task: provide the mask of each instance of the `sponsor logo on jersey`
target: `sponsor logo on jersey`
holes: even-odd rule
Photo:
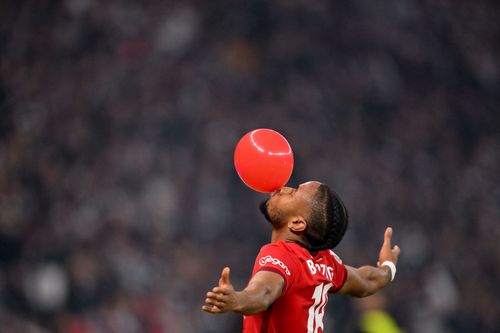
[[[291,274],[288,268],[283,262],[278,259],[274,258],[269,255],[259,259],[259,265],[264,266],[268,263],[270,263],[278,266],[285,270],[285,273],[290,276]]]

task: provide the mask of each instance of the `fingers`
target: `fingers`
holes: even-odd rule
[[[216,287],[212,289],[212,292],[219,294],[223,294],[226,295],[230,293],[230,292],[229,288],[225,287]]]
[[[211,291],[207,292],[204,306],[202,306],[202,310],[206,312],[213,313],[223,313],[228,311],[228,306],[230,302],[231,298],[228,294],[227,288],[216,287]]]
[[[222,313],[226,311],[228,299],[227,298],[233,289],[230,280],[230,267],[225,267],[222,271],[218,286],[214,288],[206,294],[205,305],[202,306],[202,310],[209,313]]]
[[[216,307],[222,308],[225,304],[225,302],[217,300],[218,299],[212,298],[206,298],[205,301],[206,305],[209,304],[207,305],[218,306]]]
[[[229,267],[225,267],[222,272],[221,275],[221,277],[219,281],[219,287],[223,287],[226,286],[231,285],[230,278],[230,269]]]
[[[202,310],[209,313],[222,313],[228,311],[228,297],[234,290],[231,284],[230,279],[230,267],[225,267],[222,271],[218,286],[213,288],[212,291],[207,292],[205,301],[205,305],[202,306]]]
[[[211,298],[219,301],[223,301],[225,299],[225,295],[223,294],[218,293],[214,292],[208,292],[207,294],[207,298]]]
[[[208,292],[205,300],[205,304],[202,308],[202,310],[206,311],[207,309],[211,310],[206,312],[209,312],[215,313],[224,312],[221,310],[225,307],[226,303],[226,295],[218,294],[212,292]]]
[[[393,256],[397,256],[395,257],[399,256],[400,252],[400,249],[398,245],[395,245],[391,251]]]
[[[398,255],[399,257],[400,250],[399,246],[395,245],[393,248],[391,245],[392,238],[393,234],[393,230],[391,227],[387,227],[384,234],[384,240],[383,244],[380,249],[379,256],[379,261],[377,262],[377,266],[380,267],[380,266],[384,261],[388,260],[394,263],[397,263]]]
[[[210,313],[222,313],[223,311],[221,309],[214,305],[214,306],[203,305],[202,308],[203,311]]]
[[[391,227],[387,227],[384,234],[384,242],[383,246],[386,247],[391,248],[391,239],[393,231]]]

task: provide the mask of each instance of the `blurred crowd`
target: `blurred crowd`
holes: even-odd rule
[[[395,282],[382,293],[384,309],[406,333],[500,332],[500,74],[500,3],[496,1],[406,0],[374,1],[278,0],[228,1],[27,0],[0,2],[0,332],[119,333],[201,333],[242,331],[240,315],[211,316],[200,311],[205,292],[215,286],[223,266],[231,266],[234,286],[244,288],[259,248],[270,240],[270,228],[256,208],[264,196],[245,187],[234,171],[232,155],[237,140],[248,131],[262,126],[278,130],[290,141],[295,155],[295,168],[290,185],[313,179],[327,183],[342,196],[350,212],[350,228],[336,252],[350,265],[375,264],[385,226],[392,225],[402,252]],[[362,307],[350,298],[332,295],[325,317],[327,332],[358,332]]]

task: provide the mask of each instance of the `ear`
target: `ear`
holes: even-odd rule
[[[294,233],[299,234],[301,234],[306,230],[307,224],[306,220],[301,216],[292,216],[288,221],[287,225],[290,230]]]

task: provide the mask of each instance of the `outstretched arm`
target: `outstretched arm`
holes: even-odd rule
[[[285,282],[283,277],[276,273],[268,271],[260,271],[255,274],[245,289],[241,291],[235,291],[229,279],[230,269],[227,267],[223,269],[219,283],[219,285],[206,294],[205,305],[202,306],[202,310],[211,313],[237,312],[244,314],[252,314],[264,311],[281,295]]]
[[[396,266],[400,250],[397,245],[392,248],[391,247],[392,228],[388,227],[385,232],[383,245],[380,250],[377,266],[364,266],[357,268],[346,266],[347,272],[347,278],[342,288],[337,293],[360,297],[365,297],[373,294],[387,285],[393,278],[391,270],[388,265],[381,265],[386,261],[391,262]]]

